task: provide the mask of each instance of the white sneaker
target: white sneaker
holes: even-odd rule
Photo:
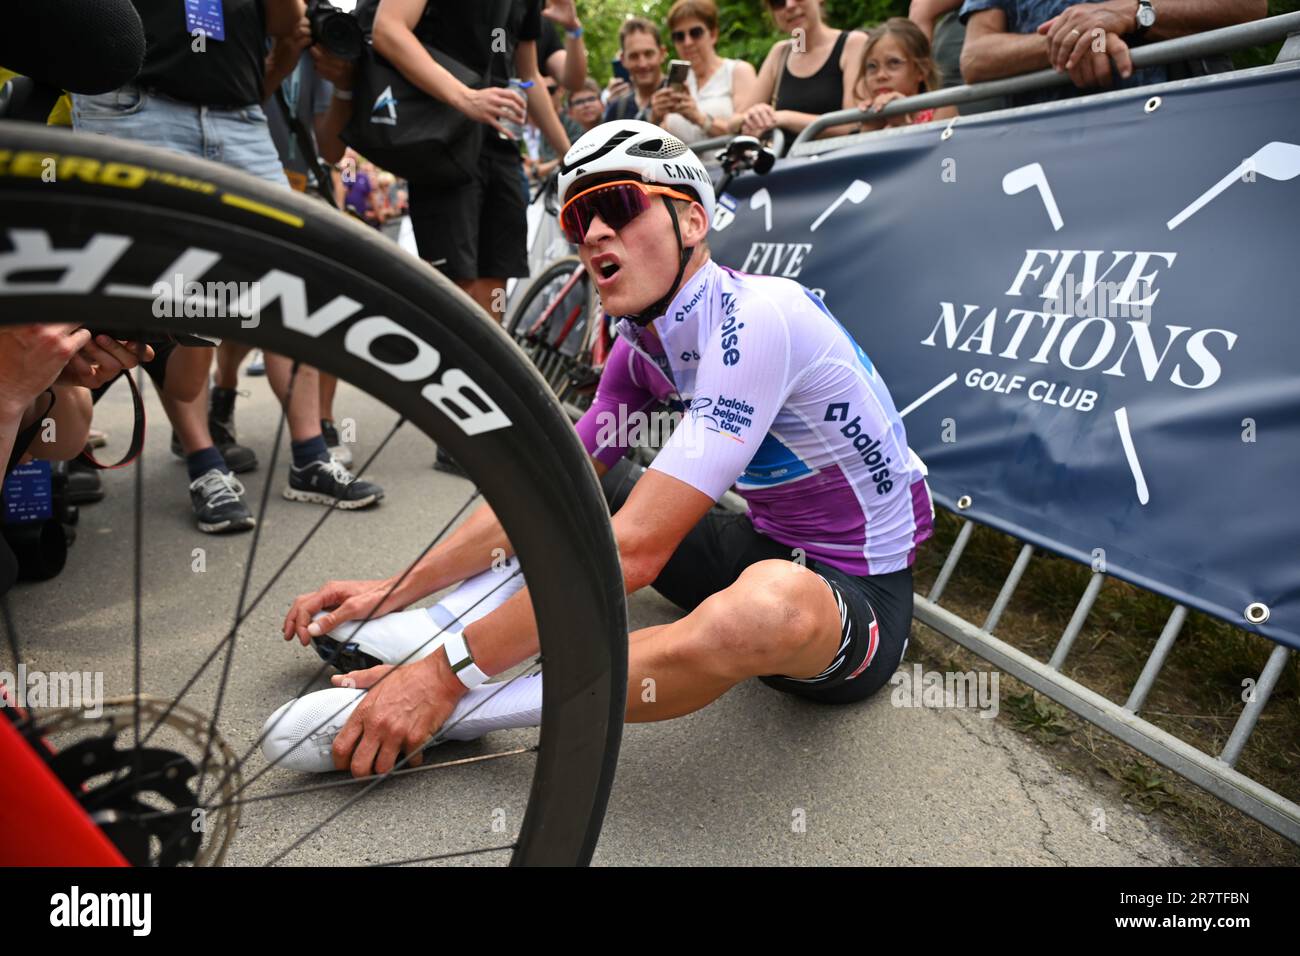
[[[354,688],[328,688],[289,701],[274,712],[264,724],[261,748],[266,759],[279,767],[300,772],[325,772],[334,770],[332,748],[335,739],[366,691]]]
[[[430,655],[445,643],[446,633],[432,618],[427,609],[420,608],[391,613],[362,624],[357,621],[345,622],[326,634],[313,639],[313,645],[322,659],[344,671],[367,669],[382,664],[412,663]],[[459,621],[448,630],[453,633],[461,629]]]

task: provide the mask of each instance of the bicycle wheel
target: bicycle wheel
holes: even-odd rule
[[[616,546],[593,470],[570,424],[544,382],[501,329],[438,272],[400,253],[385,239],[321,204],[215,164],[108,138],[0,121],[0,322],[88,322],[105,329],[205,332],[237,340],[336,375],[396,413],[394,425],[360,471],[367,472],[406,421],[427,438],[405,429],[396,442],[432,440],[449,451],[476,484],[460,513],[481,493],[496,514],[520,560],[534,608],[545,675],[540,741],[518,751],[537,754],[519,831],[512,843],[464,852],[509,851],[514,864],[583,864],[596,845],[617,759],[626,687],[626,604]],[[260,760],[223,753],[217,723],[230,683],[231,659],[250,615],[336,510],[324,510],[298,547],[261,532],[269,520],[289,525],[264,491],[241,568],[238,599],[216,647],[188,683],[164,686],[161,704],[148,698],[141,678],[169,649],[141,647],[147,613],[176,603],[173,594],[144,590],[141,569],[146,560],[142,458],[134,468],[135,492],[131,693],[104,709],[117,734],[131,737],[106,785],[120,791],[140,782],[144,725],[194,738],[207,723],[202,768],[171,801],[155,792],[113,805],[116,820],[136,832],[123,854],[156,853],[165,841],[147,832],[156,820],[170,821],[202,801],[209,775],[218,788],[217,809],[263,807],[276,793],[229,797],[236,773]],[[155,281],[176,272],[241,294],[239,315],[158,315]],[[8,653],[21,665],[25,620],[39,643],[60,604],[55,592],[18,587],[2,600]],[[253,578],[259,543],[290,554],[264,584]],[[381,506],[410,527],[430,504],[413,496]],[[203,689],[215,683],[211,715],[191,710],[202,672],[220,658],[220,681],[209,670]],[[103,857],[76,843],[65,846],[61,863],[100,862]],[[69,792],[84,808],[95,783],[87,772]],[[276,862],[356,801],[355,797],[269,862]],[[11,766],[0,769],[12,789],[45,786],[34,777],[11,778]],[[76,650],[42,645],[42,660],[58,663]],[[26,825],[0,813],[0,847],[13,846],[3,829]],[[39,708],[27,725],[29,742],[43,728]],[[202,859],[202,850],[177,837],[188,849],[181,862]],[[273,470],[285,421],[280,419],[268,474]],[[318,569],[302,582],[308,590],[322,583]],[[63,712],[52,714],[49,727],[67,719]],[[116,563],[102,555],[104,574]],[[184,627],[207,626],[187,617]],[[330,574],[348,578],[346,565]]]
[[[582,268],[577,256],[567,256],[551,263],[525,293],[505,326],[557,395],[563,396],[572,375],[582,364],[583,345],[588,336],[590,318],[597,314],[594,293],[587,275],[583,274],[566,290],[575,271]],[[548,308],[552,311],[543,326],[538,329],[537,324]]]

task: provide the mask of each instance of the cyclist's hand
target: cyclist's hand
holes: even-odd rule
[[[294,601],[283,623],[282,632],[286,641],[297,637],[304,646],[310,646],[311,638],[327,633],[342,623],[373,617],[404,609],[405,603],[390,592],[393,582],[389,579],[374,580],[330,581],[316,591],[298,596]],[[327,611],[325,615],[314,621],[313,617],[320,611]]]
[[[154,356],[154,350],[144,343],[116,340],[105,334],[99,334],[70,359],[58,379],[58,384],[78,386],[93,389],[113,380],[122,371],[135,368],[142,361],[150,361]]]
[[[332,684],[344,687],[370,688],[332,744],[335,769],[349,769],[355,778],[391,771],[400,753],[412,754],[408,766],[417,766],[423,761],[419,748],[448,720],[465,689],[436,654],[418,662],[398,667],[384,665],[332,677]]]
[[[526,110],[523,102],[518,95],[505,88],[499,87],[488,87],[480,90],[468,90],[459,107],[461,111],[476,121],[487,124],[513,140],[515,138],[502,126],[500,121],[503,117],[512,119],[522,124],[526,121]]]
[[[0,326],[0,410],[21,410],[59,379],[65,367],[91,341],[91,333],[75,324],[46,324]]]

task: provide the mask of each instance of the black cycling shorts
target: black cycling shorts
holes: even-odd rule
[[[864,699],[886,684],[902,660],[910,632],[913,602],[911,569],[877,575],[856,576],[807,557],[806,565],[824,579],[835,598],[841,614],[842,640],[835,658],[825,672],[808,680],[777,675],[761,677],[762,682],[782,691],[824,703],[849,703]],[[715,507],[688,533],[651,586],[684,611],[690,612],[708,597],[732,585],[749,565],[768,559],[792,560],[792,549],[756,531],[748,517]],[[602,477],[602,486],[611,514],[621,508],[644,469],[624,458]]]
[[[519,277],[528,276],[526,200],[521,160],[516,147],[500,142],[494,130],[487,129],[474,178],[466,184],[450,189],[410,183],[408,197],[409,213],[420,257],[452,280]]]

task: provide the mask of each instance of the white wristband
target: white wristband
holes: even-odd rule
[[[353,92],[350,90],[342,90],[336,87],[333,89],[333,96],[338,99],[346,101],[351,101],[353,98]]]
[[[489,676],[477,667],[466,643],[463,631],[447,635],[443,645],[452,671],[466,688],[472,690],[488,680]]]

